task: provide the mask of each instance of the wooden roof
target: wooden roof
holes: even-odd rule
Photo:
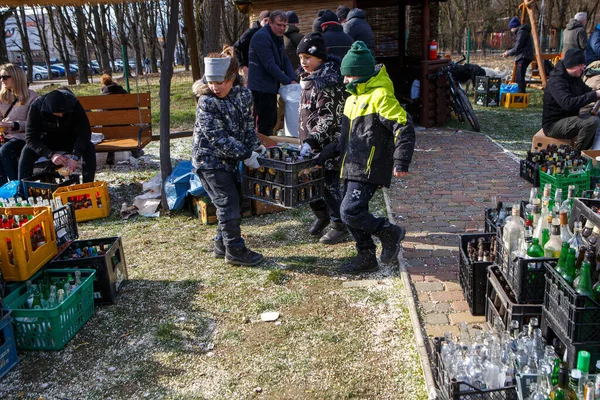
[[[4,6],[12,7],[25,6],[77,6],[85,5],[104,4],[124,3],[124,0],[90,0],[86,1],[76,0],[0,0],[1,4]]]

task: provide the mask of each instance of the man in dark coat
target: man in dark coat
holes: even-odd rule
[[[347,20],[343,27],[344,32],[350,36],[355,41],[363,41],[372,52],[374,49],[374,37],[372,29],[366,20],[365,12],[361,9],[355,8],[348,12],[347,16]]]
[[[64,166],[73,171],[77,168],[79,159],[83,158],[82,173],[84,183],[93,182],[95,177],[96,162],[95,147],[91,140],[91,127],[85,111],[73,93],[67,90],[55,90],[33,101],[29,112],[26,131],[26,145],[23,149],[19,163],[19,180],[33,176],[34,164],[39,157],[45,157],[58,166]],[[67,154],[60,154],[59,151]]]
[[[586,66],[593,62],[600,60],[600,23],[595,28],[591,35],[587,44],[585,52],[586,58]]]
[[[267,24],[269,20],[270,12],[267,10],[263,10],[259,15],[259,19],[245,32],[242,35],[233,45],[238,63],[242,72],[246,79],[248,79],[248,56],[250,43],[252,38],[256,32]]]
[[[342,25],[346,23],[347,17],[348,14],[351,9],[348,7],[343,5],[339,5],[336,11],[337,18],[338,16],[339,21]]]
[[[578,12],[567,24],[566,28],[563,32],[562,41],[562,56],[571,48],[576,48],[585,51],[587,44],[587,39],[588,39],[585,27],[587,23],[587,13],[583,12]]]
[[[510,49],[506,51],[502,54],[503,57],[514,56],[517,67],[515,79],[518,85],[520,93],[526,93],[526,83],[525,79],[526,71],[529,65],[534,58],[534,51],[533,38],[531,34],[531,28],[529,24],[525,24],[521,25],[519,20],[517,17],[513,17],[510,21],[508,26],[513,33],[516,33],[515,45]]]
[[[318,11],[317,16],[313,21],[312,26],[312,32],[318,33],[322,33],[321,26],[322,20],[321,22],[321,17],[323,14],[325,10],[322,10],[322,9]]]
[[[337,15],[332,10],[326,10],[321,17],[322,22],[321,26],[323,33],[323,37],[325,41],[325,45],[327,50],[327,54],[335,56],[342,60],[352,45],[354,41],[350,36],[345,33],[343,27],[338,21]]]
[[[297,70],[300,64],[299,58],[297,52],[297,48],[304,35],[299,32],[298,26],[299,20],[297,14],[293,11],[287,11],[288,22],[287,29],[284,34],[284,45],[286,53],[291,63],[294,70]]]
[[[285,53],[283,37],[287,26],[287,15],[282,11],[277,10],[271,13],[268,24],[259,30],[251,39],[249,54],[249,77],[247,86],[253,93],[255,112],[257,119],[257,131],[270,137],[277,121],[277,95],[281,84],[286,85],[295,83],[295,73],[289,60]]]
[[[597,100],[600,96],[600,90],[595,91],[586,85],[581,79],[585,66],[585,57],[583,51],[579,49],[569,49],[562,60],[558,62],[555,68],[551,73],[544,90],[543,103],[542,128],[545,134],[550,137],[565,139],[575,138],[575,149],[580,150],[588,149],[593,143],[595,134],[600,122],[598,117],[590,115],[583,116],[579,114],[581,108]]]

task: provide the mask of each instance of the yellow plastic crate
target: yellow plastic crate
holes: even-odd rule
[[[14,208],[0,208],[0,216],[19,215],[34,216],[19,228],[0,229],[0,269],[5,280],[10,281],[26,281],[57,254],[57,245],[52,212],[49,207],[18,207]]]
[[[75,217],[77,222],[82,222],[107,217],[110,213],[111,209],[110,200],[106,183],[102,180],[97,182],[79,184],[58,188],[53,194],[53,198],[61,198],[63,205],[69,202],[73,203],[75,210]]]
[[[528,108],[529,100],[529,94],[525,93],[502,93],[502,99],[501,104],[506,108],[515,108],[519,109]]]

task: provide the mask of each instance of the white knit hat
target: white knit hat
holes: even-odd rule
[[[231,62],[231,57],[219,58],[214,58],[204,57],[205,71],[205,77],[207,82],[221,82],[225,80],[229,66]]]

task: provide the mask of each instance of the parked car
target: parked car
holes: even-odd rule
[[[69,68],[69,72],[70,74],[74,74],[78,72],[78,67],[74,64],[70,64]],[[61,63],[52,64],[52,66],[54,66],[60,69],[62,69],[62,73],[64,73],[65,69],[64,65]]]
[[[32,69],[32,76],[34,80],[37,80],[48,79],[48,74],[47,69],[40,66],[34,65]],[[27,73],[27,67],[26,65],[22,67],[25,72]]]
[[[51,66],[51,70],[53,73],[53,75],[55,75],[59,77],[64,77],[65,75],[65,73],[64,68],[60,68],[56,66],[52,65]]]

